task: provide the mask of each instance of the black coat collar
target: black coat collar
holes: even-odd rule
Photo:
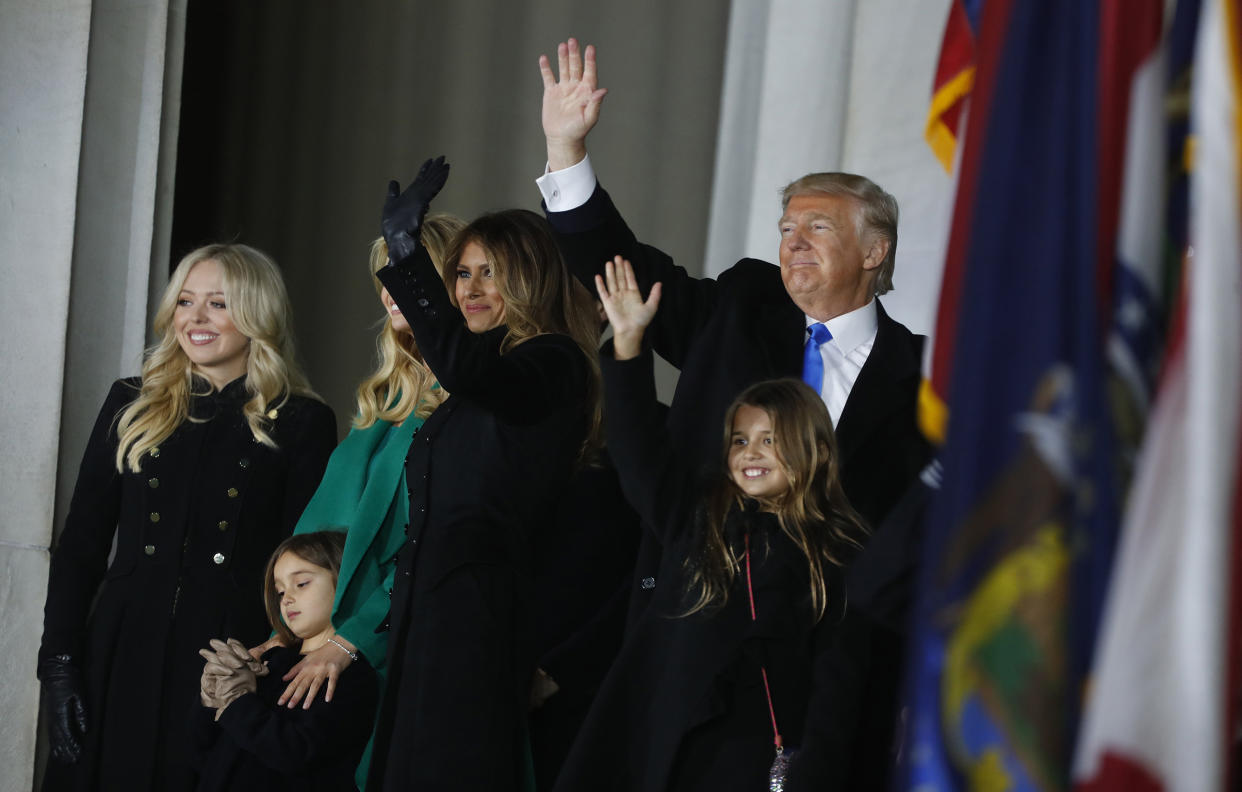
[[[877,297],[876,301],[878,325],[875,343],[851,391],[836,428],[839,455],[843,465],[848,463],[849,458],[872,433],[879,422],[886,420],[893,410],[900,407],[906,391],[901,385],[902,381],[920,374],[920,360],[910,342],[911,336],[903,327],[889,317]]]

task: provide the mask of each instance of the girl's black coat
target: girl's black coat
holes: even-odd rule
[[[309,709],[276,705],[287,684],[280,678],[302,658],[298,651],[278,646],[263,656],[270,673],[258,679],[257,692],[234,699],[215,722],[216,709],[198,704],[190,714],[194,724],[193,760],[199,771],[198,792],[230,792],[234,790],[263,790],[269,792],[354,792],[357,766],[372,729],[378,698],[378,676],[363,656],[348,666],[338,679],[332,702],[318,697]]]
[[[274,449],[256,442],[240,411],[248,398],[243,377],[219,391],[191,398],[190,419],[143,459],[140,472],[117,473],[115,418],[138,395],[138,379],[116,381],[103,405],[83,457],[65,527],[52,558],[40,660],[65,653],[84,671],[88,724],[85,755],[72,767],[50,761],[43,789],[186,790],[194,785],[186,755],[189,737],[184,713],[197,701],[202,660],[196,653],[213,637],[230,636],[254,646],[270,635],[261,594],[263,570],[271,552],[290,532],[317,485],[336,440],[335,419],[327,405],[305,397],[292,397],[278,409],[270,431],[279,448]],[[115,536],[115,558],[107,564]]]
[[[399,554],[390,615],[389,676],[378,722],[368,789],[513,789],[521,775],[525,748],[525,720],[534,665],[531,536],[550,515],[570,476],[586,433],[589,363],[584,352],[566,335],[539,335],[501,353],[504,325],[477,336],[469,331],[422,248],[409,260],[378,274],[411,326],[425,360],[450,395],[416,434],[405,464],[410,506],[408,540]]]
[[[841,575],[829,569],[829,610],[817,624],[813,620],[806,558],[780,529],[775,516],[752,509],[732,511],[726,521],[725,534],[740,559],[748,532],[753,552],[752,575],[757,621],[750,618],[745,568],[735,579],[724,607],[681,617],[687,608],[687,575],[681,564],[695,545],[700,495],[672,457],[657,409],[649,354],[623,363],[603,355],[608,443],[628,498],[666,546],[652,606],[639,619],[604,683],[555,789],[560,790],[677,790],[764,789],[774,755],[773,732],[760,668],[767,670],[777,722],[786,745],[800,747],[787,789],[824,789],[831,779],[832,756],[850,728],[849,719],[825,698],[824,680],[831,674],[855,674],[857,669],[843,667],[829,648],[850,628],[843,614]]]

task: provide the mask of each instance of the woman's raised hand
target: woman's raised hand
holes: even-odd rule
[[[614,333],[614,355],[619,361],[638,357],[641,350],[643,334],[657,312],[662,287],[659,282],[652,285],[648,298],[643,300],[630,262],[618,255],[611,262],[606,262],[604,275],[595,277],[597,291]]]
[[[450,167],[443,156],[424,161],[413,182],[402,192],[397,181],[390,181],[381,219],[381,229],[389,250],[389,260],[394,264],[405,260],[417,249],[421,225],[432,201],[446,182]]]
[[[557,45],[558,69],[554,76],[548,56],[540,55],[539,64],[544,86],[542,110],[542,122],[548,147],[548,165],[551,170],[560,170],[574,165],[586,155],[585,138],[598,120],[601,102],[608,91],[597,87],[595,48],[589,45],[585,48],[585,59],[580,52],[578,42],[572,38]]]
[[[340,675],[352,662],[352,657],[330,642],[317,649],[308,653],[283,676],[282,681],[290,681],[277,703],[293,709],[304,696],[303,708],[308,709],[322,686],[326,683],[324,702],[331,701]],[[336,640],[345,640],[338,635]]]

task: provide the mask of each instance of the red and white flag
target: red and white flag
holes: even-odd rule
[[[1242,145],[1242,0],[1203,0],[1196,50],[1191,124],[1196,143],[1192,168],[1190,241],[1181,302],[1170,337],[1167,358],[1127,507],[1095,658],[1093,678],[1080,730],[1074,771],[1075,789],[1083,792],[1167,790],[1171,792],[1216,792],[1226,789],[1233,727],[1237,656],[1239,530],[1242,508],[1239,457],[1242,452]]]

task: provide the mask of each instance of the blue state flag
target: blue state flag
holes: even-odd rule
[[[977,69],[953,231],[962,234],[962,289],[948,399],[951,418],[943,452],[944,480],[929,509],[909,666],[908,723],[900,782],[905,790],[1052,790],[1067,789],[1078,711],[1111,560],[1117,521],[1115,445],[1104,393],[1109,296],[1097,265],[1097,71],[1100,13],[1096,3],[1077,0],[988,0],[982,10]]]

